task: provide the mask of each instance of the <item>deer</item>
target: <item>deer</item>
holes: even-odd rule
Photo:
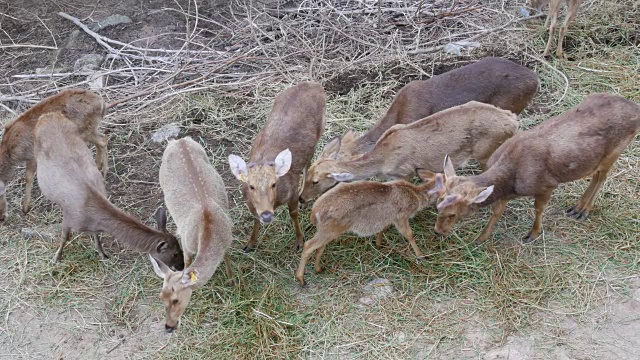
[[[105,103],[99,95],[84,89],[68,89],[46,98],[19,116],[4,125],[4,132],[0,146],[0,223],[4,222],[7,215],[6,184],[13,179],[17,165],[25,164],[25,192],[22,203],[22,213],[27,214],[29,210],[34,179],[37,167],[37,163],[34,154],[34,130],[41,115],[51,112],[60,112],[68,119],[74,123],[79,130],[79,134],[84,141],[95,144],[96,148],[96,166],[102,170],[103,176],[107,175],[108,170],[107,147],[107,137],[97,130],[105,113]]]
[[[548,40],[543,55],[545,58],[549,55],[560,10],[560,5],[565,1],[567,5],[567,15],[564,22],[560,28],[558,37],[558,41],[556,51],[556,55],[559,59],[563,57],[563,42],[568,26],[574,21],[577,10],[582,1],[583,0],[530,0],[530,7],[540,12],[545,5],[549,4],[548,15],[545,22],[544,27],[549,29]]]
[[[34,154],[38,164],[37,171],[38,184],[44,197],[55,203],[62,208],[62,240],[51,262],[55,263],[61,261],[65,243],[69,240],[71,231],[88,232],[101,259],[109,259],[103,249],[101,240],[98,233],[106,232],[122,243],[136,251],[147,253],[168,265],[179,269],[183,268],[183,255],[176,238],[166,230],[166,212],[160,207],[156,212],[157,230],[150,228],[114,205],[108,200],[102,175],[93,161],[91,153],[82,136],[82,130],[60,112],[50,112],[42,115],[37,121],[34,132],[35,141]]]
[[[487,57],[474,63],[434,76],[427,80],[419,80],[411,81],[398,91],[386,113],[364,134],[357,139],[352,129],[348,131],[341,137],[335,137],[328,142],[312,167],[325,159],[341,160],[360,155],[370,150],[386,130],[397,124],[409,124],[446,109],[472,101],[476,101],[491,104],[499,108],[511,111],[519,115],[534,97],[539,87],[538,77],[534,71],[503,58]]]
[[[592,176],[590,184],[576,205],[567,210],[567,215],[578,220],[585,220],[592,209],[595,197],[603,184],[611,167],[640,130],[640,105],[617,95],[602,93],[586,96],[581,103],[564,113],[549,119],[529,130],[518,133],[497,149],[488,161],[488,170],[476,176],[456,176],[451,158],[445,157],[444,171],[446,188],[444,196],[437,206],[438,216],[435,228],[436,233],[447,235],[454,224],[460,219],[481,207],[492,205],[492,214],[487,225],[475,242],[480,245],[487,240],[510,200],[525,196],[534,198],[535,217],[532,228],[522,241],[526,243],[533,241],[542,233],[542,215],[554,190],[561,184]]]
[[[301,250],[304,236],[299,224],[298,200],[299,192],[298,186],[301,177],[308,167],[315,150],[316,145],[324,129],[325,123],[324,115],[326,99],[323,87],[316,82],[305,82],[284,90],[276,96],[272,109],[264,125],[255,138],[252,144],[248,166],[240,156],[232,154],[228,157],[230,168],[234,176],[242,182],[242,193],[249,209],[254,217],[254,225],[250,240],[243,246],[243,251],[248,252],[255,249],[260,224],[267,224],[272,222],[275,208],[286,204],[295,229],[296,237],[296,250]]]
[[[232,222],[228,214],[229,205],[223,179],[211,164],[203,147],[188,136],[177,140],[170,140],[163,154],[159,175],[160,182],[167,208],[176,224],[181,246],[184,254],[184,271],[173,271],[160,260],[149,257],[154,271],[163,281],[160,297],[164,303],[166,311],[165,328],[167,332],[172,332],[177,328],[179,321],[187,306],[194,289],[204,286],[214,274],[220,264],[224,259],[227,275],[232,283],[233,274],[228,255],[228,251],[233,241],[232,230]]]
[[[472,101],[436,113],[418,121],[407,125],[399,124],[393,126],[384,133],[373,148],[365,154],[346,160],[325,159],[309,169],[303,190],[298,201],[304,203],[323,193],[340,182],[359,180],[375,177],[390,179],[402,179],[412,176],[420,168],[436,172],[442,172],[442,158],[449,153],[457,169],[472,159],[478,160],[483,167],[495,149],[514,134],[518,128],[517,116],[509,110],[503,110],[489,104]]]
[[[305,243],[298,268],[294,276],[301,286],[305,286],[304,274],[307,261],[314,251],[316,252],[315,269],[316,273],[322,272],[321,257],[328,243],[348,231],[362,237],[379,233],[375,244],[380,247],[382,242],[381,232],[390,225],[394,225],[400,234],[407,239],[415,254],[418,259],[424,258],[423,254],[416,244],[409,221],[417,213],[429,205],[434,205],[437,199],[444,191],[444,175],[438,174],[419,168],[416,173],[423,182],[417,186],[401,179],[384,183],[368,181],[360,181],[349,183],[342,183],[323,194],[314,204],[311,213],[311,223],[316,226],[317,231],[313,238]]]

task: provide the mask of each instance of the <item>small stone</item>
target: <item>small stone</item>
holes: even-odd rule
[[[30,239],[39,238],[48,240],[52,239],[52,235],[51,234],[39,232],[33,229],[29,228],[22,228],[21,231],[22,236],[26,239]]]
[[[180,129],[178,125],[174,123],[169,124],[165,125],[159,129],[154,132],[151,137],[151,140],[156,143],[160,143],[171,138],[174,138],[178,136]]]
[[[373,280],[368,283],[363,287],[363,291],[369,295],[360,298],[359,301],[360,304],[368,306],[373,305],[381,300],[393,294],[393,286],[388,279],[378,278]]]
[[[98,31],[110,26],[114,26],[122,24],[127,24],[133,22],[129,17],[124,15],[115,14],[107,17],[88,26],[93,31]]]
[[[99,69],[101,64],[104,60],[104,56],[97,54],[87,54],[76,60],[74,64],[74,71],[76,72],[91,71]]]
[[[369,306],[373,305],[377,303],[377,298],[374,296],[367,296],[359,298],[359,303],[363,305]]]

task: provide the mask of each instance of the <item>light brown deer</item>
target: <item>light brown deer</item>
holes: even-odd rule
[[[188,305],[193,290],[204,286],[213,275],[221,262],[225,261],[227,275],[231,281],[233,275],[227,253],[232,243],[232,222],[228,215],[228,200],[223,180],[210,162],[203,147],[189,137],[175,141],[171,140],[164,152],[159,175],[161,187],[163,191],[166,205],[176,224],[185,259],[185,269],[181,271],[173,271],[163,263],[150,257],[155,273],[164,280],[160,298],[164,302],[166,311],[165,328],[169,333],[175,330],[183,313]]]
[[[435,203],[436,199],[444,193],[444,176],[440,174],[435,174],[429,171],[418,169],[417,174],[424,182],[417,186],[403,180],[399,180],[385,183],[362,181],[340,184],[322,195],[314,204],[311,215],[311,222],[318,228],[315,236],[304,244],[301,260],[295,276],[301,287],[305,285],[304,275],[306,263],[315,250],[316,252],[315,270],[318,274],[322,269],[320,261],[327,244],[347,231],[352,232],[359,236],[368,236],[378,233],[377,243],[380,247],[382,230],[393,224],[397,229],[409,242],[416,256],[422,258],[423,254],[415,242],[409,220],[418,212],[430,205]]]
[[[296,234],[296,248],[301,249],[303,245],[303,234],[300,228],[298,218],[298,186],[300,177],[308,166],[314,153],[316,144],[324,129],[325,95],[324,90],[320,84],[312,82],[305,82],[289,88],[283,91],[275,98],[273,107],[267,120],[253,142],[248,165],[237,155],[229,155],[229,162],[232,173],[242,182],[242,192],[249,208],[255,218],[251,237],[244,247],[244,251],[253,250],[256,246],[258,231],[261,223],[270,223],[273,219],[274,210],[278,207],[286,204],[293,222]]]
[[[379,139],[374,148],[359,157],[348,160],[325,159],[308,170],[304,188],[300,196],[301,203],[308,201],[334,186],[339,182],[366,179],[374,176],[400,179],[415,174],[416,169],[422,168],[428,170],[442,172],[442,159],[447,153],[451,156],[456,167],[462,166],[472,158],[484,165],[495,149],[516,132],[518,127],[517,116],[513,113],[488,104],[473,101],[466,104],[444,110],[416,122],[406,125],[394,125]]]
[[[98,128],[105,112],[105,103],[99,95],[83,89],[68,89],[43,100],[15,119],[5,124],[3,137],[0,146],[0,222],[4,221],[7,215],[6,184],[13,179],[16,167],[22,163],[26,164],[25,175],[26,181],[24,197],[22,203],[22,212],[26,214],[29,210],[32,188],[37,166],[34,154],[34,130],[40,116],[50,112],[60,112],[77,126],[80,135],[83,140],[96,145],[96,165],[103,170],[103,176],[107,175],[107,139],[105,135],[99,132]]]
[[[336,137],[329,141],[314,165],[325,159],[341,160],[362,154],[372,149],[382,134],[392,126],[398,124],[409,124],[443,110],[472,101],[487,103],[518,114],[524,110],[538,90],[538,78],[534,71],[503,58],[487,57],[476,62],[435,76],[427,80],[418,80],[410,82],[398,91],[388,111],[363,135],[356,139],[352,130],[348,131],[342,138]]]
[[[530,0],[530,6],[539,12],[547,4],[549,4],[548,16],[547,17],[544,26],[546,29],[549,25],[549,37],[544,51],[543,56],[548,56],[550,51],[556,26],[560,10],[560,5],[565,1],[567,5],[567,15],[564,22],[560,28],[558,37],[558,41],[556,51],[556,56],[560,58],[563,56],[563,41],[568,27],[573,21],[577,12],[577,10],[582,0]]]
[[[90,151],[81,136],[81,132],[76,125],[59,112],[43,114],[37,122],[34,133],[35,139],[35,158],[38,164],[37,173],[39,186],[44,196],[61,207],[63,216],[62,225],[62,240],[52,262],[61,261],[64,245],[69,240],[71,231],[88,232],[93,239],[97,250],[102,259],[106,258],[98,232],[105,232],[134,250],[147,253],[169,265],[181,269],[183,265],[183,256],[177,239],[166,231],[166,216],[163,209],[157,210],[156,217],[159,230],[151,229],[109,202],[107,198],[103,178],[93,161]]]
[[[531,230],[524,238],[525,242],[534,241],[542,231],[542,215],[552,193],[559,184],[573,181],[592,175],[591,183],[576,206],[568,210],[568,215],[580,220],[587,218],[597,193],[602,186],[612,165],[640,130],[640,105],[616,95],[601,93],[587,96],[579,105],[560,115],[545,121],[530,130],[522,132],[505,142],[489,159],[487,172],[471,177],[456,176],[450,159],[445,159],[446,195],[437,207],[439,212],[435,231],[446,236],[453,224],[462,217],[482,206],[492,205],[492,215],[488,224],[476,242],[481,243],[487,240],[496,222],[502,215],[509,200],[524,196],[535,197],[535,220]]]

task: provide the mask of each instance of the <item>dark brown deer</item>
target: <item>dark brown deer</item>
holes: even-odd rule
[[[308,166],[314,153],[316,144],[324,129],[325,95],[324,90],[320,84],[312,82],[305,82],[282,91],[275,99],[273,107],[267,120],[253,142],[248,165],[237,155],[229,155],[229,162],[232,173],[242,182],[242,192],[249,208],[255,218],[251,237],[244,247],[244,251],[252,250],[256,246],[258,231],[261,223],[270,223],[273,219],[274,210],[278,207],[286,204],[293,222],[296,234],[296,248],[301,249],[303,245],[303,234],[300,228],[298,218],[298,186],[300,177]]]
[[[371,150],[383,133],[394,125],[411,123],[443,110],[472,101],[487,103],[518,114],[524,110],[538,90],[538,78],[534,71],[503,58],[487,57],[476,62],[435,76],[427,80],[418,80],[410,82],[398,91],[388,111],[364,134],[356,139],[353,131],[347,132],[342,138],[337,137],[328,142],[319,158],[314,164],[328,158],[336,160],[351,158]]]
[[[444,191],[444,176],[420,169],[417,172],[423,183],[419,185],[414,185],[404,180],[400,180],[383,183],[377,182],[361,181],[350,183],[342,183],[322,195],[314,204],[311,215],[311,222],[317,227],[317,232],[313,238],[305,243],[300,263],[295,275],[301,286],[305,285],[304,275],[306,263],[311,255],[316,252],[315,270],[318,274],[322,269],[320,261],[327,244],[347,231],[352,232],[359,236],[368,236],[378,233],[376,244],[380,247],[382,240],[381,235],[383,230],[392,224],[409,242],[417,258],[422,258],[423,254],[415,242],[409,219],[427,206],[434,204],[436,200]]]
[[[476,241],[481,243],[487,240],[496,222],[502,215],[509,200],[519,197],[530,196],[535,198],[535,220],[531,230],[524,238],[525,242],[534,241],[542,231],[542,214],[557,185],[592,176],[591,183],[577,204],[568,211],[568,215],[579,220],[586,219],[592,207],[596,194],[602,186],[611,167],[640,130],[640,105],[616,95],[601,93],[587,96],[578,106],[535,127],[514,136],[497,149],[488,162],[489,169],[480,175],[467,177],[456,175],[450,159],[445,158],[446,196],[437,206],[439,214],[435,228],[436,232],[445,235],[460,218],[482,206],[493,205],[490,221]]]
[[[22,212],[27,213],[29,209],[33,183],[37,166],[34,154],[34,130],[41,115],[51,112],[60,112],[77,126],[80,137],[85,141],[96,145],[96,165],[101,169],[105,177],[107,173],[107,139],[105,135],[99,132],[98,128],[105,112],[105,103],[100,96],[87,90],[79,89],[68,89],[43,100],[15,119],[5,124],[3,137],[0,146],[0,222],[4,221],[7,213],[6,190],[6,184],[13,179],[16,167],[22,163],[26,164],[25,176],[26,180],[25,192],[22,204]]]
[[[102,259],[106,258],[98,232],[106,232],[127,246],[137,251],[147,253],[168,265],[179,269],[183,268],[183,255],[176,238],[166,231],[166,216],[163,209],[157,209],[156,218],[159,230],[151,229],[109,202],[107,198],[103,178],[92,159],[91,153],[81,136],[81,132],[76,125],[59,112],[43,114],[37,122],[34,133],[35,137],[35,158],[38,164],[37,170],[38,184],[44,196],[61,207],[63,216],[62,227],[62,240],[52,262],[61,261],[64,245],[69,240],[71,231],[88,232],[93,239],[97,250]]]

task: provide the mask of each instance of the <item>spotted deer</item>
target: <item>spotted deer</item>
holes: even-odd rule
[[[476,62],[435,76],[427,80],[418,80],[410,82],[398,91],[388,111],[364,134],[356,139],[354,132],[350,130],[342,138],[336,137],[329,141],[324,148],[322,153],[312,166],[325,159],[341,160],[362,154],[372,149],[384,132],[396,124],[408,124],[429,116],[437,112],[472,101],[482,102],[519,114],[524,110],[536,93],[539,85],[537,76],[534,71],[503,58],[487,57]]]
[[[244,252],[255,249],[260,224],[270,223],[273,219],[274,210],[281,205],[287,205],[296,233],[296,248],[301,250],[303,243],[303,234],[300,228],[298,218],[298,185],[301,176],[309,164],[314,153],[316,144],[324,129],[325,95],[324,90],[320,84],[312,82],[305,82],[284,90],[276,97],[270,114],[263,127],[254,139],[249,158],[249,165],[237,155],[229,155],[229,165],[234,176],[242,182],[242,192],[247,204],[254,217],[254,224],[251,237],[244,247]]]
[[[457,176],[450,158],[445,158],[444,173],[447,185],[444,199],[437,205],[438,215],[435,231],[444,235],[448,234],[452,226],[461,218],[481,207],[492,205],[492,214],[489,222],[477,240],[478,244],[487,240],[497,221],[502,215],[508,202],[514,198],[529,196],[534,198],[535,218],[532,228],[523,240],[527,242],[535,240],[542,231],[542,214],[554,190],[561,184],[592,176],[591,183],[576,205],[567,211],[568,215],[579,220],[586,219],[592,208],[597,193],[602,186],[611,167],[640,130],[640,105],[616,95],[600,93],[587,96],[579,105],[560,115],[547,120],[533,128],[515,135],[496,150],[489,160],[487,171],[477,176]]]
[[[386,131],[370,151],[358,157],[344,160],[325,159],[317,163],[308,170],[304,188],[300,195],[300,202],[306,202],[323,193],[340,182],[366,179],[374,176],[379,177],[401,179],[413,175],[417,169],[442,172],[442,158],[449,153],[456,167],[461,167],[473,158],[484,165],[495,149],[514,134],[518,127],[517,117],[513,112],[501,109],[489,104],[472,101],[439,112],[421,120],[406,125],[398,124]]]
[[[36,123],[34,134],[35,139],[34,156],[38,164],[37,171],[38,184],[44,197],[62,207],[62,240],[52,261],[57,262],[61,260],[65,243],[69,240],[71,231],[86,232],[90,234],[101,258],[106,258],[98,232],[106,232],[122,243],[136,251],[147,253],[170,266],[182,269],[183,265],[183,255],[176,238],[166,231],[166,216],[162,207],[156,212],[157,230],[151,229],[125,212],[113,205],[107,198],[103,177],[94,163],[90,151],[82,137],[82,130],[60,112],[53,112],[42,115]]]
[[[551,48],[558,18],[560,11],[560,5],[565,1],[567,5],[567,15],[564,22],[561,26],[559,31],[558,40],[556,51],[556,56],[560,59],[563,55],[563,41],[568,27],[574,20],[578,8],[582,1],[583,0],[530,0],[530,6],[540,12],[545,5],[549,4],[548,15],[545,22],[544,27],[549,29],[548,40],[544,51],[543,56],[548,56]]]
[[[167,208],[175,222],[185,260],[185,269],[181,271],[173,271],[162,262],[150,257],[154,271],[164,281],[160,297],[164,303],[166,311],[165,328],[169,333],[175,330],[183,313],[188,305],[193,290],[204,286],[214,274],[220,263],[224,260],[228,277],[232,282],[233,275],[228,255],[228,251],[232,243],[232,222],[228,214],[228,199],[223,179],[211,164],[203,147],[189,137],[176,140],[171,140],[165,150],[162,159],[159,176]]]
[[[26,181],[24,197],[22,203],[22,212],[26,214],[29,210],[33,183],[37,167],[37,163],[34,154],[34,130],[41,115],[51,112],[60,112],[77,126],[80,137],[85,141],[96,145],[96,165],[101,169],[105,177],[108,169],[107,156],[107,137],[99,132],[98,128],[105,112],[105,103],[100,96],[87,90],[79,89],[68,89],[43,100],[19,116],[4,125],[4,132],[0,146],[0,222],[4,221],[7,215],[6,184],[14,177],[16,167],[21,164],[26,164],[25,175]]]
[[[419,185],[414,185],[404,180],[400,180],[383,183],[366,181],[359,181],[351,183],[342,183],[322,195],[314,204],[311,215],[311,222],[316,226],[317,231],[313,238],[305,243],[300,263],[295,276],[301,287],[305,285],[304,275],[306,263],[311,255],[316,251],[315,270],[318,273],[322,271],[321,258],[327,244],[349,230],[359,236],[368,236],[378,233],[376,244],[380,247],[382,240],[381,235],[383,230],[392,224],[408,240],[417,258],[422,258],[423,254],[415,242],[409,219],[427,206],[434,204],[444,190],[444,176],[420,169],[416,172],[423,182]]]

